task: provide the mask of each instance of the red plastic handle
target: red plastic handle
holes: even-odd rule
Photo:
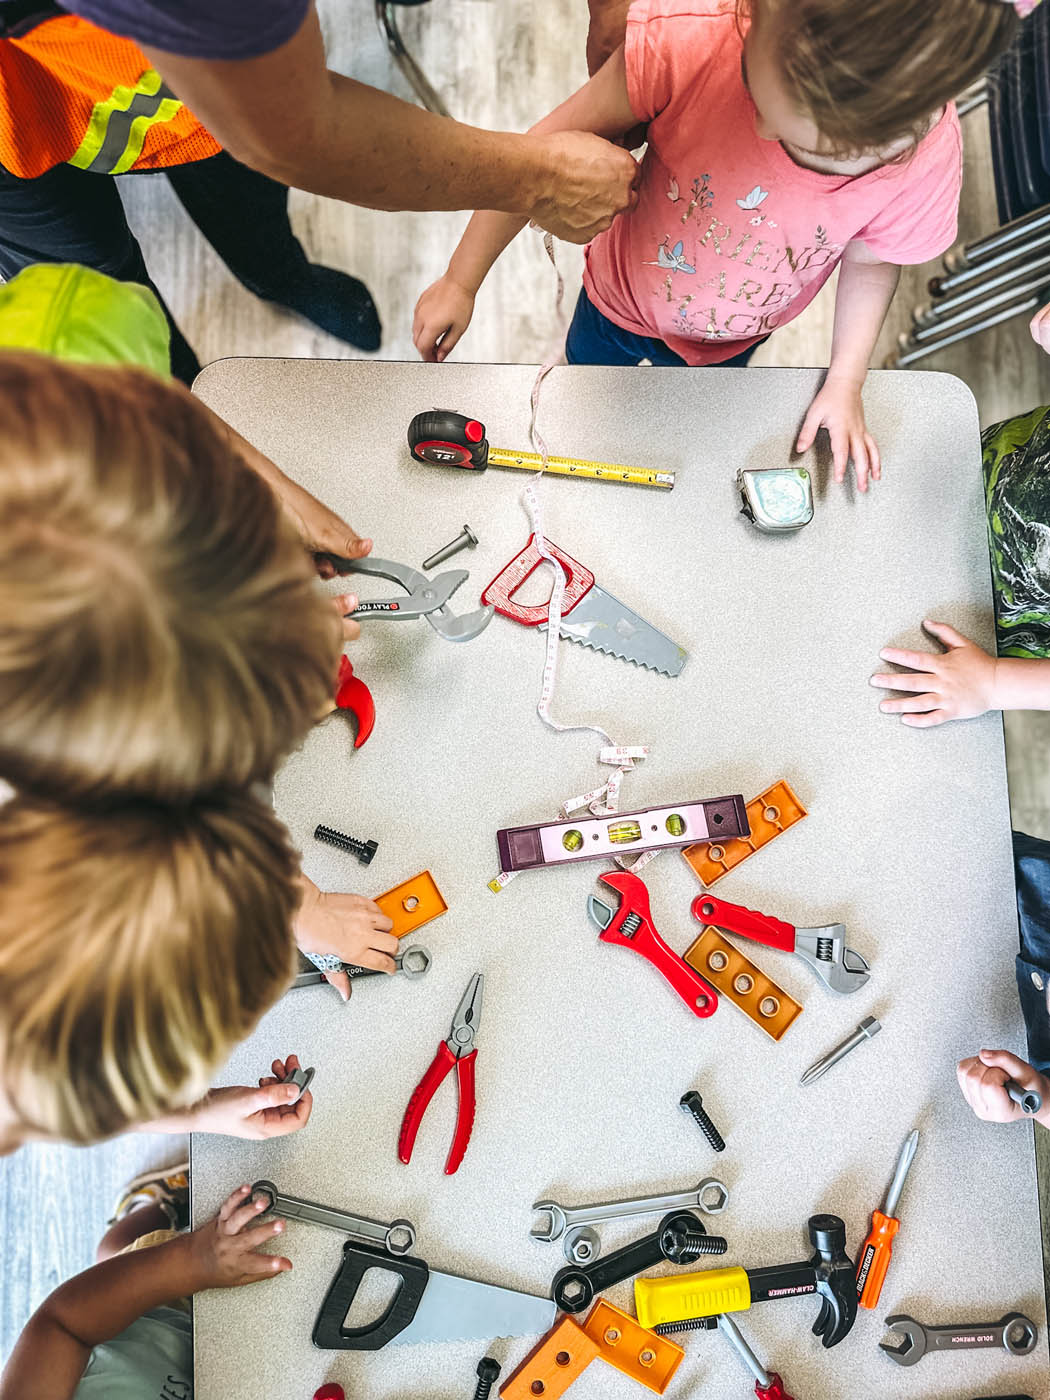
[[[666,944],[652,923],[648,890],[640,878],[625,870],[599,876],[599,880],[621,893],[621,904],[609,926],[599,936],[600,940],[630,949],[649,961],[662,975],[694,1015],[703,1018],[710,1017],[718,1008],[718,995],[715,989]],[[623,933],[624,920],[631,914],[637,914],[642,921],[633,936]]]
[[[498,612],[512,620],[528,626],[536,626],[548,620],[548,604],[520,605],[512,601],[514,595],[540,564],[546,562],[540,554],[533,533],[522,551],[510,561],[485,589],[480,600],[485,604],[492,604]],[[548,539],[546,543],[547,549],[560,562],[566,577],[566,584],[562,605],[562,616],[569,612],[595,583],[594,574],[578,561],[567,555]]]
[[[793,952],[795,948],[796,932],[795,926],[762,913],[717,898],[706,893],[696,896],[691,907],[692,916],[702,924],[715,926],[724,930],[784,951]]]
[[[769,1373],[770,1383],[769,1387],[763,1387],[756,1380],[755,1391],[757,1400],[794,1400],[784,1389],[783,1382],[779,1374],[775,1372]]]
[[[403,1119],[398,1140],[398,1156],[403,1165],[410,1162],[416,1136],[425,1111],[438,1087],[456,1062],[455,1056],[446,1043],[442,1041],[434,1058],[424,1076],[412,1094]]]
[[[475,1064],[477,1053],[476,1049],[466,1056],[458,1060],[459,1103],[456,1130],[445,1167],[445,1174],[451,1175],[456,1172],[462,1161],[471,1137],[476,1111],[475,1076]]]
[[[352,663],[342,654],[339,664],[335,702],[338,709],[351,711],[357,721],[357,732],[354,744],[355,749],[362,746],[373,731],[375,720],[374,700],[366,684],[354,674]]]

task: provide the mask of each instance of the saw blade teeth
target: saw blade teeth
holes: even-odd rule
[[[673,673],[666,668],[650,662],[641,661],[635,658],[616,651],[610,647],[602,645],[592,640],[586,640],[561,631],[560,637],[585,649],[599,652],[666,676],[673,679]]]

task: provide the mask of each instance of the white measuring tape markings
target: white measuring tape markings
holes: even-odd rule
[[[553,348],[540,368],[531,390],[530,445],[541,458],[540,470],[526,483],[521,495],[532,529],[538,554],[551,566],[553,573],[552,588],[549,600],[545,656],[537,714],[544,724],[559,733],[592,732],[604,741],[597,762],[616,768],[607,782],[562,804],[560,816],[567,817],[585,808],[597,816],[614,815],[619,809],[619,795],[624,775],[650,754],[648,745],[618,745],[601,726],[589,724],[563,724],[554,719],[551,710],[557,675],[557,663],[565,579],[561,564],[550,551],[544,529],[542,507],[534,485],[544,474],[550,453],[537,425],[542,383],[557,361],[559,351]],[[563,326],[564,280],[555,258],[552,234],[544,231],[542,243],[556,275],[556,317]],[[662,852],[656,850],[643,853],[631,864],[622,856],[613,857],[622,869],[638,870]],[[522,871],[502,871],[489,882],[489,889],[498,893]]]

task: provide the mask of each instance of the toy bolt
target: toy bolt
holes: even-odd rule
[[[726,1144],[703,1106],[702,1099],[699,1093],[691,1090],[684,1094],[680,1100],[680,1108],[694,1119],[715,1152],[723,1152]]]
[[[478,539],[469,526],[465,524],[462,533],[444,547],[423,561],[422,567],[423,571],[429,571],[462,550],[468,547],[472,548],[477,545]]]
[[[370,864],[378,849],[378,843],[374,840],[362,841],[323,825],[318,825],[314,832],[315,839],[330,844],[355,855],[365,865]]]
[[[492,1357],[485,1357],[476,1365],[478,1380],[473,1400],[488,1400],[492,1386],[500,1374],[501,1368],[499,1363]]]

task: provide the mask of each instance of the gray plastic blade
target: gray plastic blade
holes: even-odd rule
[[[595,896],[591,894],[588,898],[587,906],[588,914],[592,922],[603,930],[609,927],[613,917],[613,910]]]
[[[497,1338],[536,1335],[546,1332],[554,1324],[557,1308],[551,1299],[523,1293],[482,1282],[431,1270],[428,1282],[414,1317],[407,1327],[391,1341],[390,1345],[459,1340],[489,1341]]]
[[[585,646],[673,677],[680,673],[688,656],[685,650],[598,585],[594,585],[574,608],[561,619],[559,630],[562,637]]]

